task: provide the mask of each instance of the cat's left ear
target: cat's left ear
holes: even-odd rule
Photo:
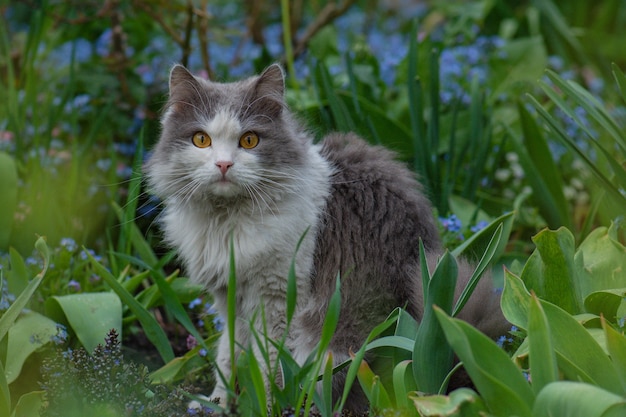
[[[258,102],[262,102],[264,110],[269,113],[276,115],[280,113],[284,105],[284,97],[285,85],[284,74],[281,66],[277,64],[273,64],[264,70],[262,74],[258,78],[255,85],[255,95]]]

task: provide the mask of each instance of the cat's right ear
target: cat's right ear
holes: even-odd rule
[[[169,84],[170,94],[171,94],[182,86],[186,84],[187,85],[193,85],[198,82],[195,77],[183,66],[177,63],[170,71]]]

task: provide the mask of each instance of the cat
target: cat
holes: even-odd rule
[[[179,64],[170,71],[169,98],[161,116],[162,133],[145,168],[149,189],[164,202],[161,222],[166,242],[175,248],[192,280],[203,285],[213,296],[216,309],[226,318],[231,236],[233,244],[237,284],[235,338],[240,346],[256,345],[251,339],[250,322],[263,307],[268,336],[279,341],[286,331],[287,276],[294,255],[298,302],[285,344],[299,363],[304,362],[319,341],[326,311],[339,275],[341,283],[340,319],[329,347],[337,364],[348,358],[349,352],[358,350],[373,327],[385,320],[395,307],[403,307],[419,321],[423,314],[418,242],[422,239],[431,265],[443,251],[432,207],[415,175],[395,158],[395,154],[380,146],[372,146],[353,133],[332,133],[315,145],[311,135],[289,110],[284,99],[285,83],[282,68],[276,63],[257,76],[230,83],[219,83],[196,77]],[[489,281],[483,278],[460,316],[493,338],[506,332],[507,326],[500,312],[499,301]],[[218,343],[216,362],[218,371],[228,379],[231,372],[228,328]],[[367,403],[357,388],[346,403],[347,408],[363,409]],[[212,397],[225,399],[227,392],[219,376]],[[342,374],[335,375],[334,396],[338,399],[343,389]],[[464,287],[472,268],[462,266],[458,288]],[[254,325],[262,334],[263,326],[257,319]]]

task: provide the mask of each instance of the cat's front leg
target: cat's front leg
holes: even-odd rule
[[[232,375],[230,344],[230,337],[227,329],[225,329],[219,340],[216,357],[216,364],[215,377],[216,385],[210,397],[213,401],[219,401],[220,406],[226,406],[228,394],[226,387],[230,380]]]

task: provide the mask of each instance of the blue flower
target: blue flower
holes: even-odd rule
[[[454,213],[447,218],[439,218],[440,221],[445,230],[451,232],[455,233],[460,231],[462,226],[462,222],[457,217]]]
[[[70,238],[62,238],[60,241],[60,245],[61,247],[69,252],[73,252],[77,249],[77,245],[74,239]]]
[[[191,301],[188,306],[189,309],[193,309],[201,304],[202,304],[202,299],[198,297]]]
[[[475,233],[483,229],[488,226],[489,223],[487,221],[481,220],[475,225],[470,228],[471,231]]]
[[[81,287],[80,283],[73,279],[68,282],[68,288],[73,291],[75,292],[79,292],[81,291]]]

